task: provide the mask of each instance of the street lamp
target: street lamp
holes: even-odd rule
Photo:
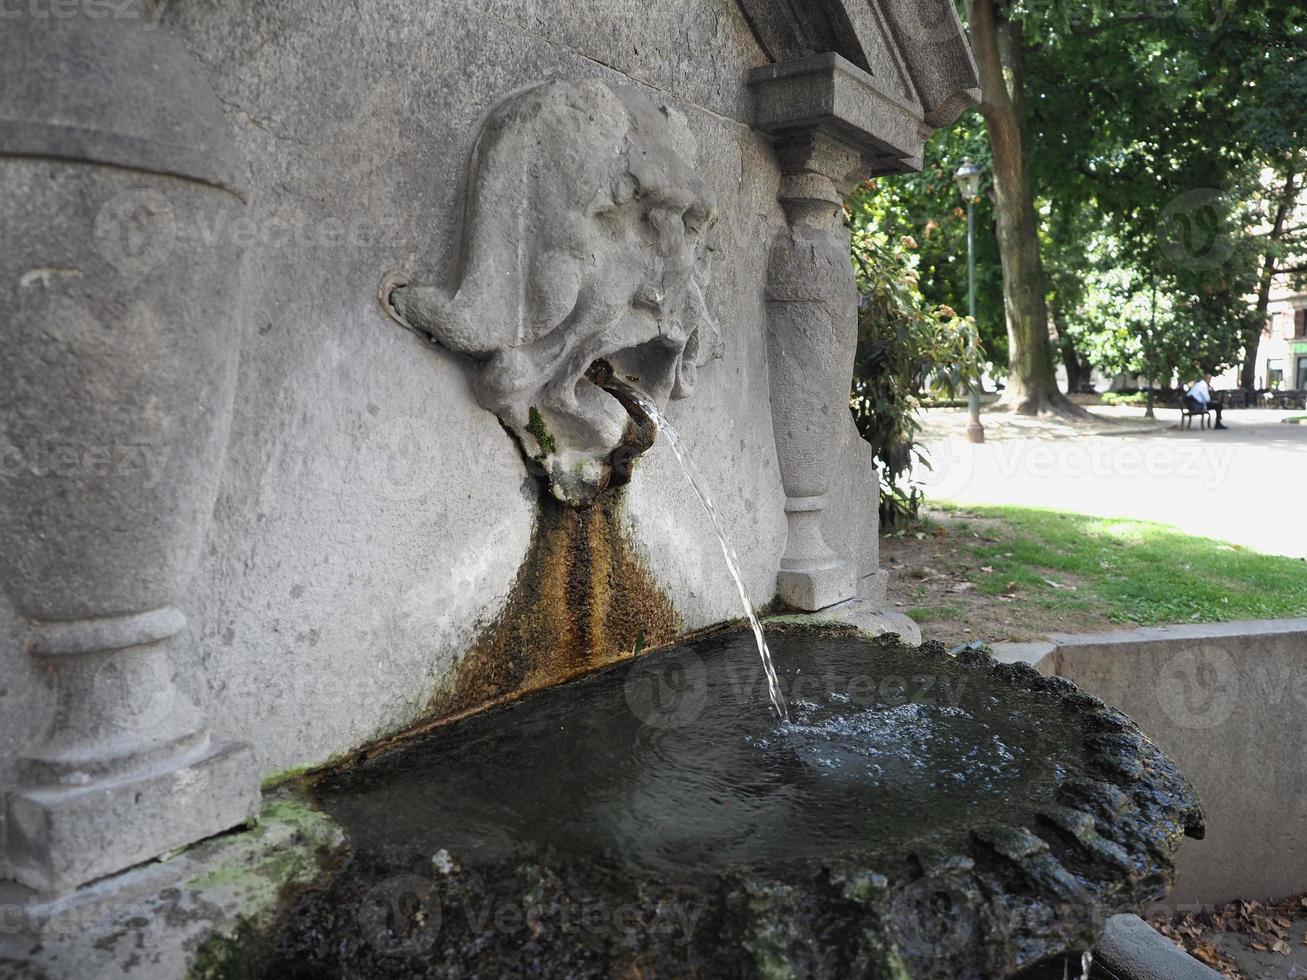
[[[979,194],[982,172],[968,157],[953,177],[966,202],[967,214],[967,245],[969,313],[975,325],[975,282],[973,201]],[[967,430],[967,440],[973,443],[985,442],[984,430],[980,420],[979,384],[969,385],[968,401],[969,419]]]

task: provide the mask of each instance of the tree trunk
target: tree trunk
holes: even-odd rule
[[[1284,234],[1286,219],[1293,209],[1298,192],[1296,167],[1291,167],[1278,202],[1273,225],[1268,237],[1270,245],[1264,257],[1259,282],[1256,307],[1256,323],[1245,331],[1243,339],[1245,354],[1241,372],[1241,387],[1251,395],[1255,387],[1256,360],[1259,342],[1265,329],[1270,295],[1276,270],[1276,259],[1274,246]]]
[[[1058,295],[1055,291],[1049,305],[1049,313],[1051,317],[1057,352],[1060,356],[1067,376],[1067,392],[1068,396],[1078,392],[1081,386],[1089,380],[1090,371],[1080,358],[1075,346],[1073,339],[1064,326],[1064,305],[1059,302]]]
[[[1009,369],[1007,388],[999,406],[1030,416],[1046,411],[1069,418],[1089,418],[1088,413],[1073,404],[1057,389],[1054,367],[1032,189],[1027,169],[1021,23],[1002,16],[995,0],[967,0],[973,51],[979,68],[982,91],[981,112],[985,120],[992,151],[996,199],[997,233],[1003,276],[1006,319],[1009,341]]]
[[[1067,375],[1067,395],[1077,393],[1089,379],[1089,373],[1081,361],[1070,338],[1062,337],[1059,343],[1062,359]]]

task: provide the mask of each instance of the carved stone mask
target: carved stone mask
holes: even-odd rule
[[[490,112],[473,150],[454,288],[410,285],[396,275],[383,283],[383,300],[398,321],[447,348],[467,354],[478,362],[475,397],[514,433],[527,456],[542,469],[556,498],[576,506],[587,505],[602,489],[627,481],[631,460],[651,444],[652,428],[585,376],[593,361],[607,360],[617,378],[634,383],[659,403],[691,393],[697,367],[722,354],[720,334],[703,300],[710,270],[707,234],[716,217],[714,194],[692,168],[694,145],[680,114],[634,90],[590,80],[546,82],[512,95]]]

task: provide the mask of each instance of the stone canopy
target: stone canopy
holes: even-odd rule
[[[966,36],[952,0],[817,0],[803,5],[780,0],[739,0],[756,38],[777,68],[756,73],[769,79],[811,74],[802,70],[789,70],[790,65],[832,64],[852,80],[842,86],[843,100],[835,85],[811,93],[808,107],[815,116],[863,116],[863,132],[875,143],[890,136],[882,128],[901,132],[901,145],[886,146],[885,173],[920,166],[920,143],[934,129],[950,125],[962,111],[979,101],[979,81]],[[878,109],[887,115],[897,110],[917,125],[914,133],[902,125],[878,126],[867,114]],[[764,128],[777,123],[774,110],[759,112],[759,124]],[[860,96],[849,95],[849,88],[861,86]],[[861,99],[863,106],[848,106],[849,99]],[[903,166],[893,167],[896,158]]]

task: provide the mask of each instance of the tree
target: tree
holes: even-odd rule
[[[1301,188],[1300,165],[1295,160],[1287,169],[1280,192],[1275,200],[1272,222],[1266,237],[1266,244],[1259,278],[1255,316],[1244,332],[1244,358],[1240,374],[1241,387],[1251,395],[1255,387],[1256,358],[1259,341],[1266,323],[1271,292],[1279,268],[1280,248],[1284,241],[1288,218],[1294,211]]]
[[[982,118],[971,112],[949,128],[937,131],[924,146],[922,171],[877,178],[860,187],[849,202],[853,227],[883,232],[887,243],[911,239],[912,272],[925,305],[965,310],[968,292],[966,203],[961,197],[953,176],[966,158],[974,161],[988,174],[990,156]],[[1004,320],[1003,283],[991,203],[984,191],[974,204],[976,215],[977,330],[986,360],[1007,361],[1007,341]]]
[[[1018,414],[1033,415],[1048,411],[1066,417],[1087,417],[1087,413],[1070,402],[1057,388],[1050,339],[1045,277],[1040,255],[1037,217],[1028,161],[1022,21],[1006,0],[967,0],[969,27],[982,88],[981,112],[985,121],[992,153],[997,231],[1002,262],[1009,359],[1007,387],[1003,402]]]
[[[1282,258],[1293,246],[1291,230],[1282,229],[1278,245],[1265,175],[1269,168],[1281,176],[1275,191],[1280,192],[1307,135],[1303,130],[1307,83],[1303,69],[1303,13],[1283,0],[1252,0],[1234,7],[1217,0],[1177,0],[1127,8],[1091,0],[1033,8],[1027,0],[1021,10],[1039,40],[1024,49],[1032,184],[1050,216],[1043,228],[1060,339],[1071,334],[1102,370],[1136,368],[1140,353],[1153,347],[1159,376],[1186,375],[1238,363],[1241,348],[1254,348],[1265,321],[1265,305],[1249,303],[1264,279],[1268,255]],[[1078,269],[1100,280],[1090,303],[1079,302]],[[1109,270],[1130,271],[1101,289]],[[1159,299],[1155,320],[1151,310],[1154,289]],[[1082,254],[1092,240],[1093,256]],[[1142,303],[1150,316],[1137,316]]]

